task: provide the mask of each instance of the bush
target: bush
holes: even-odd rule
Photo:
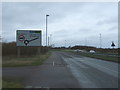
[[[16,42],[12,42],[8,43],[2,43],[2,56],[17,56],[17,48],[19,47],[16,46]],[[28,56],[32,55],[36,55],[38,52],[38,47],[20,47],[20,55],[26,56],[30,55]],[[47,52],[49,50],[45,47],[41,46],[40,49],[41,47],[41,54],[43,54]]]

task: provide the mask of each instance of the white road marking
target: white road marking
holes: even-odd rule
[[[54,66],[54,60],[53,62],[53,68]]]

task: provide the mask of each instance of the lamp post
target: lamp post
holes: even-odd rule
[[[48,48],[50,44],[50,37],[48,35]]]
[[[50,34],[50,46],[52,46],[52,34]]]
[[[47,46],[47,17],[50,15],[46,15],[46,48]]]

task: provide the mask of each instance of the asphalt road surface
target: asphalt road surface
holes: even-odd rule
[[[110,62],[98,59],[95,59],[81,56],[76,54],[64,52],[56,51],[54,52],[52,52],[52,56],[50,56],[50,58],[43,63],[45,64],[38,66],[25,67],[7,68],[3,68],[3,76],[14,77],[24,78],[24,84],[26,88],[118,88],[118,80],[119,80],[118,76],[119,72],[118,67],[118,63]]]

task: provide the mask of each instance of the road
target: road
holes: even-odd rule
[[[52,56],[45,61],[43,65],[37,66],[25,67],[7,68],[3,68],[3,76],[7,76],[18,77],[24,78],[24,84],[26,88],[39,88],[43,87],[48,88],[118,88],[118,71],[118,63],[111,62],[85,57],[75,54],[67,52],[55,51],[56,52],[52,52]]]

